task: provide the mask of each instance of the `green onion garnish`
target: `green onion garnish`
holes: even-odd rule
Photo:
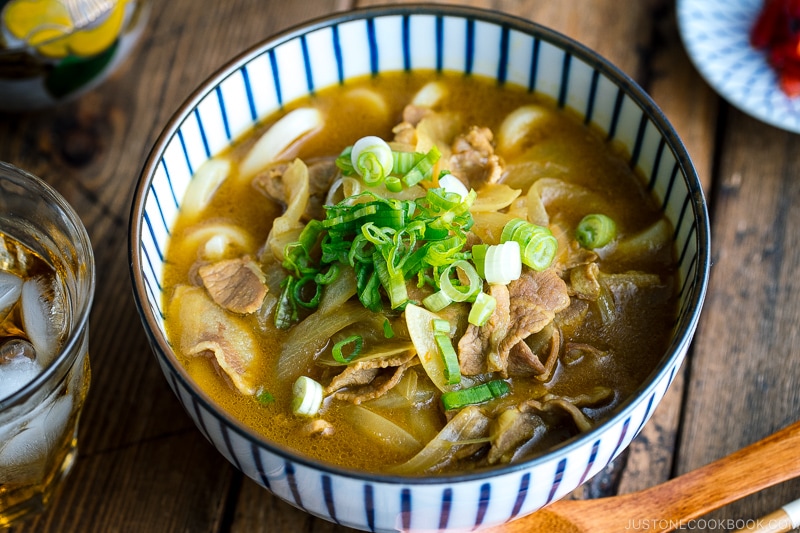
[[[390,301],[390,305],[393,310],[400,307],[408,301],[408,295],[404,277],[402,271],[397,270],[395,274],[391,274],[384,259],[378,251],[373,254],[373,261],[375,266],[375,270],[382,286],[389,297]]]
[[[360,353],[363,345],[363,338],[359,335],[352,335],[334,344],[332,351],[333,358],[339,363],[348,364]],[[349,355],[345,356],[343,353],[343,348],[350,345],[353,344],[353,348]]]
[[[402,175],[406,174],[426,155],[421,153],[417,152],[393,151],[393,164],[392,173]]]
[[[441,155],[437,147],[433,146],[425,155],[422,159],[417,162],[401,179],[404,184],[409,187],[415,185],[421,181],[426,180],[431,178],[434,165],[437,163]]]
[[[383,182],[386,177],[392,172],[394,161],[393,153],[390,147],[384,140],[376,136],[367,136],[358,140],[353,146],[351,152],[351,162],[354,169],[359,174],[366,185],[371,186],[377,185]]]
[[[432,322],[433,332],[439,334],[444,334],[449,335],[450,331],[450,324],[447,320],[441,319],[434,319]]]
[[[611,218],[603,214],[588,214],[579,223],[576,229],[575,234],[577,240],[582,247],[589,249],[601,248],[613,240],[616,236],[616,224]]]
[[[292,411],[296,414],[302,416],[313,416],[317,414],[321,406],[323,398],[323,390],[322,385],[310,378],[305,376],[300,376],[293,385],[293,390]]]
[[[549,267],[557,254],[558,243],[549,228],[536,225],[519,218],[515,218],[506,223],[501,234],[501,243],[513,241],[519,244],[522,263],[537,271],[541,271]]]
[[[273,403],[275,400],[274,396],[268,391],[262,389],[257,392],[256,396],[256,400],[263,405],[267,405]]]
[[[319,305],[322,289],[320,284],[316,282],[315,275],[308,274],[295,282],[292,295],[295,302],[305,308],[314,309]],[[310,300],[306,300],[303,299],[304,288],[310,283],[314,288],[314,292]]]
[[[391,325],[390,321],[386,318],[383,323],[383,326],[384,338],[389,339],[394,338],[395,334]]]
[[[422,303],[424,307],[433,312],[437,312],[440,311],[449,305],[453,301],[441,289],[423,299]]]
[[[440,286],[442,291],[453,301],[460,302],[472,300],[482,289],[483,283],[474,266],[465,260],[458,260],[445,267],[442,271],[440,278]],[[469,285],[454,285],[449,273],[456,269],[460,269],[467,277]]]
[[[444,361],[444,376],[447,384],[452,385],[460,383],[461,379],[461,373],[457,355],[447,334],[436,333],[434,337],[435,342]]]
[[[479,327],[485,325],[491,317],[496,308],[496,299],[492,296],[481,291],[477,296],[474,303],[472,304],[468,318],[469,323]]]
[[[469,210],[477,195],[473,189],[464,195],[433,187],[421,199],[407,200],[381,196],[371,191],[362,192],[334,205],[325,205],[325,220],[308,222],[296,241],[286,245],[284,266],[290,274],[285,280],[275,319],[276,325],[285,329],[298,320],[298,308],[316,309],[325,287],[338,277],[341,265],[348,264],[353,267],[356,276],[357,296],[364,306],[377,313],[387,298],[392,309],[404,309],[409,300],[406,283],[414,276],[435,290],[434,296],[425,299],[425,307],[440,310],[453,301],[472,301],[483,286],[480,276],[468,261],[472,255],[464,249],[467,233],[474,222]],[[426,154],[411,152],[393,153],[391,173],[382,178],[390,191],[400,186],[418,183],[417,179],[430,179],[440,152],[434,147]],[[345,175],[360,173],[362,178],[369,174],[368,181],[389,163],[383,148],[359,150],[355,147],[343,150],[336,163]],[[458,273],[466,274],[466,280],[456,281],[454,263]]]
[[[445,410],[459,409],[469,405],[474,405],[484,403],[493,399],[502,397],[510,392],[510,388],[504,380],[494,380],[486,383],[465,389],[443,393],[441,399]]]
[[[298,319],[294,296],[294,289],[295,279],[290,275],[283,280],[281,285],[282,289],[277,305],[274,317],[274,322],[277,329],[287,329]]]

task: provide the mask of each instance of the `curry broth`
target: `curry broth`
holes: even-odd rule
[[[503,86],[475,76],[395,73],[349,81],[344,85],[321,90],[311,97],[290,103],[283,112],[308,104],[321,109],[326,118],[324,130],[291,149],[285,159],[335,156],[362,136],[376,135],[386,139],[392,138],[392,127],[400,121],[403,108],[422,85],[437,78],[445,78],[450,92],[443,107],[462,113],[464,124],[486,126],[496,131],[505,115],[527,102],[542,102],[541,98],[517,87]],[[287,333],[268,325],[269,335],[259,335],[259,380],[275,399],[273,403],[263,404],[238,392],[210,358],[178,356],[192,378],[225,411],[266,438],[306,456],[345,467],[374,471],[386,471],[386,466],[407,460],[414,453],[400,452],[379,444],[340,421],[345,402],[326,402],[323,417],[337,428],[332,436],[320,437],[298,437],[299,430],[307,421],[291,414],[291,383],[277,383],[274,362]],[[600,407],[585,410],[595,423],[607,416],[646,379],[657,364],[668,343],[676,312],[674,289],[668,289],[630,307],[625,326],[603,327],[597,318],[588,317],[596,327],[590,332],[578,333],[573,342],[599,342],[615,355],[584,360],[568,365],[560,363],[549,384],[514,382],[513,395],[499,403],[508,404],[523,395],[541,395],[543,388],[555,394],[576,397],[600,384],[613,388],[614,398]],[[614,208],[621,234],[645,228],[662,217],[641,179],[635,177],[625,159],[609,147],[602,134],[591,130],[569,111],[562,111],[549,121],[546,136],[537,140],[537,156],[559,167],[568,180],[600,192]],[[247,228],[257,248],[247,251],[255,257],[266,239],[273,219],[281,213],[280,207],[248,186],[235,186],[236,179],[224,181],[198,223],[223,222]],[[198,222],[179,217],[173,229],[164,272],[165,308],[169,307],[173,288],[192,279],[192,267],[198,259],[196,249],[179,245],[182,237],[192,232]],[[234,161],[243,157],[261,133],[277,119],[275,115],[232,145],[227,153]],[[539,452],[576,433],[572,428],[555,428],[527,452]],[[433,396],[425,414],[407,411],[399,414],[399,424],[413,416],[424,416],[441,425],[447,421]],[[384,96],[386,113],[379,112],[358,94],[357,88],[369,88]],[[181,324],[166,317],[167,336],[176,348],[181,335]],[[320,379],[329,367],[309,369],[313,378]],[[668,265],[658,273],[668,280],[673,274]],[[255,331],[259,328],[255,316],[246,316]],[[566,213],[563,217],[576,223],[577,214]],[[413,367],[421,379],[425,378],[421,367]],[[460,471],[470,467],[469,463],[457,466]],[[402,331],[402,325],[396,322],[396,330]]]

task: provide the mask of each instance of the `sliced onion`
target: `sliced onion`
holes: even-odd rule
[[[540,125],[546,117],[548,112],[543,106],[532,104],[518,108],[507,115],[500,127],[498,133],[498,151],[507,156],[519,150],[523,140],[530,134],[532,129]]]
[[[299,108],[290,112],[275,123],[261,136],[245,157],[239,168],[241,179],[249,179],[271,163],[296,140],[306,134],[323,126],[323,117],[321,112],[314,108]]]
[[[221,158],[212,158],[203,163],[195,173],[185,192],[181,206],[181,210],[186,216],[194,217],[200,214],[206,207],[213,197],[215,192],[228,176],[230,172],[231,164],[229,160]]]

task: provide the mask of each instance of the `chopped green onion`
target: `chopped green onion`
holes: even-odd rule
[[[610,242],[616,237],[616,224],[611,218],[603,214],[588,214],[579,223],[576,229],[575,236],[580,245],[585,248],[592,249],[603,247]]]
[[[531,223],[519,218],[515,218],[506,223],[501,234],[501,243],[516,242],[520,247],[522,263],[535,270],[540,271],[548,268],[554,259],[558,248],[558,241],[553,235],[549,228]]]
[[[294,289],[295,279],[290,275],[285,278],[281,284],[282,290],[279,298],[274,317],[274,322],[277,329],[287,329],[298,319],[296,307],[292,297]]]
[[[495,245],[489,246],[486,254],[484,267],[485,279],[491,284],[501,284],[506,285],[512,281],[520,278],[522,264],[519,244],[515,241],[508,241],[499,245]]]
[[[315,275],[306,275],[295,282],[292,295],[295,302],[305,308],[314,309],[319,305],[322,290],[320,285],[315,280]],[[303,290],[308,283],[312,283],[314,286],[314,294],[310,300],[304,300],[302,296]]]
[[[401,191],[403,187],[401,180],[396,176],[387,176],[384,181],[384,183],[388,191],[396,193]]]
[[[319,285],[329,285],[338,278],[341,269],[338,263],[331,263],[326,273],[322,273],[321,271],[316,274],[314,278],[315,282]]]
[[[513,235],[515,230],[522,227],[529,223],[521,218],[514,218],[505,224],[501,234],[500,243],[512,240]]]
[[[390,321],[387,319],[385,319],[383,325],[384,338],[389,339],[394,338],[395,334],[391,325]]]
[[[332,355],[335,360],[340,363],[347,364],[351,362],[361,351],[363,344],[363,338],[359,335],[352,335],[334,344],[332,351]],[[343,353],[343,348],[351,344],[354,345],[351,353],[346,356]]]
[[[379,137],[375,136],[366,136],[356,141],[352,148],[351,155],[351,162],[353,167],[362,178],[366,185],[371,186],[381,183],[392,171],[394,161],[393,152],[387,143]]]
[[[441,154],[436,146],[433,146],[420,161],[419,161],[402,177],[402,181],[406,186],[410,187],[424,180],[432,178],[432,171],[434,166],[441,156]]]
[[[407,174],[419,161],[425,157],[425,154],[417,152],[399,151],[393,151],[393,164],[392,173],[403,175]]]
[[[352,163],[352,146],[347,146],[336,159],[335,162],[336,166],[341,170],[344,176],[351,176],[357,173],[356,172]]]
[[[457,260],[449,265],[442,271],[439,282],[441,289],[452,301],[461,302],[471,300],[481,291],[483,284],[474,266],[464,260]],[[454,286],[450,277],[450,272],[455,269],[460,269],[468,277],[469,285]]]
[[[274,396],[268,391],[260,388],[256,395],[256,400],[260,403],[264,405],[270,404],[274,402],[275,400]]]
[[[390,305],[392,309],[399,308],[408,301],[408,295],[402,270],[398,270],[395,274],[391,274],[384,259],[378,251],[373,254],[373,260],[375,267],[375,271],[377,274],[380,282],[390,299]]]
[[[435,342],[444,361],[444,374],[445,380],[448,385],[453,385],[461,382],[461,373],[457,355],[453,347],[450,339],[448,335],[436,333],[434,337]]]
[[[460,252],[466,239],[459,236],[453,236],[430,244],[425,257],[425,261],[432,266],[438,267],[447,265],[453,262],[454,256]]]
[[[491,317],[496,308],[496,299],[492,296],[481,291],[477,296],[474,303],[472,304],[468,318],[469,323],[479,327],[485,325]]]
[[[356,267],[356,276],[358,297],[364,307],[378,313],[381,309],[381,299],[379,290],[380,284],[380,280],[378,275],[375,271],[374,265],[371,262],[367,264],[358,263]]]
[[[484,403],[490,400],[504,396],[510,392],[510,388],[504,380],[494,380],[486,383],[468,388],[455,391],[446,392],[442,394],[441,399],[445,410],[458,409],[470,405],[474,405]]]
[[[318,413],[322,403],[323,397],[323,389],[321,384],[306,376],[300,376],[295,382],[292,389],[293,393],[292,410],[296,415],[305,416],[314,416]]]
[[[355,237],[351,244],[351,246],[347,256],[349,264],[354,267],[356,263],[367,264],[371,264],[374,249],[374,245],[362,234]]]
[[[441,319],[436,319],[432,321],[433,331],[436,333],[445,334],[449,335],[450,331],[450,324],[447,320]]]
[[[454,192],[450,192],[443,188],[434,188],[428,190],[426,194],[426,199],[432,207],[434,207],[441,211],[446,211],[456,208],[462,201],[462,196]]]
[[[558,240],[551,234],[538,233],[532,237],[524,248],[522,255],[522,262],[536,271],[542,271],[549,267],[554,259],[558,248]]]
[[[437,312],[448,306],[452,301],[441,289],[423,299],[422,303],[424,307],[433,312]]]
[[[473,263],[479,276],[485,279],[485,274],[484,270],[485,260],[486,255],[489,245],[483,244],[477,244],[472,247],[471,251]]]

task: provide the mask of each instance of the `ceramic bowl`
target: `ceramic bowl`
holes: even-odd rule
[[[661,111],[636,83],[591,50],[551,30],[519,18],[471,8],[418,5],[360,10],[317,20],[281,33],[235,58],[201,86],[169,121],[147,160],[135,193],[130,230],[131,273],[137,305],[154,354],[171,388],[205,437],[236,467],[278,497],[311,514],[345,526],[371,531],[422,530],[467,530],[501,523],[528,514],[566,495],[607,466],[637,435],[662,399],[683,360],[695,330],[707,286],[710,248],[707,212],[699,180],[682,143]],[[549,95],[562,107],[571,108],[628,150],[630,166],[639,170],[672,224],[679,261],[680,308],[670,345],[650,377],[616,413],[594,429],[526,462],[469,474],[440,477],[402,477],[350,471],[308,459],[264,440],[222,411],[190,379],[165,340],[161,281],[165,245],[194,170],[259,120],[297,97],[356,76],[415,69],[447,70],[492,77],[502,84],[515,84]]]

